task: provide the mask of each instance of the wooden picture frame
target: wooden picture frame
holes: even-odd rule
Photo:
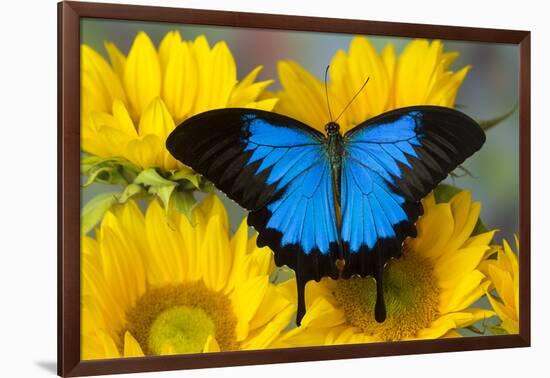
[[[530,346],[530,132],[530,31],[521,31],[339,19],[157,7],[74,2],[60,2],[58,6],[58,375],[63,376],[74,376],[184,369],[336,359],[503,348]],[[80,355],[80,173],[79,167],[80,146],[80,18],[102,18],[122,20],[132,20],[287,30],[429,38],[481,42],[514,44],[520,47],[520,99],[519,104],[520,126],[520,221],[519,225],[520,255],[520,330],[518,335],[487,336],[399,342],[211,353],[198,355],[182,355],[82,361]]]

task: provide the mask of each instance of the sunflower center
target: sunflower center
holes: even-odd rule
[[[384,274],[384,292],[387,314],[386,320],[382,323],[378,323],[374,317],[374,309],[376,301],[376,284],[374,279],[370,277],[366,278],[353,277],[347,280],[340,280],[336,281],[335,297],[343,309],[349,324],[359,328],[365,333],[371,335],[376,335],[387,341],[398,340],[415,336],[418,331],[426,327],[436,318],[438,313],[439,291],[433,272],[433,268],[429,260],[412,252],[404,253],[400,259],[393,260],[386,266]]]
[[[163,352],[182,353],[186,353],[201,352],[209,335],[214,334],[214,323],[203,309],[184,306],[177,306],[161,313],[155,320],[150,328],[147,346],[153,354],[163,354]]]
[[[231,308],[231,302],[224,294],[207,289],[203,281],[173,286],[168,286],[148,290],[127,313],[127,326],[125,330],[129,331],[138,342],[146,355],[192,353],[202,352],[208,336],[212,335],[218,343],[221,350],[233,350],[237,348],[237,344],[235,331],[237,319]]]

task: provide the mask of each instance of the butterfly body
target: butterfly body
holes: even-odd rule
[[[334,122],[330,122],[324,127],[327,134],[326,145],[326,151],[331,167],[333,181],[333,185],[335,192],[335,198],[339,199],[340,182],[342,161],[345,152],[344,139],[339,130],[340,128],[338,124]]]
[[[377,283],[377,302],[374,313],[378,322],[385,319],[382,281],[384,265],[392,258],[399,258],[404,238],[416,236],[415,222],[422,213],[421,200],[452,170],[481,147],[485,140],[484,132],[474,120],[453,109],[431,106],[417,106],[391,111],[364,122],[342,135],[336,122],[327,123],[324,134],[296,120],[276,113],[251,109],[219,109],[206,112],[186,120],[174,130],[167,140],[167,147],[174,157],[205,176],[230,198],[249,211],[248,224],[258,231],[257,245],[270,247],[274,251],[276,266],[287,265],[295,271],[298,290],[297,324],[305,314],[304,288],[307,281],[326,277],[346,279],[355,276],[374,276]]]

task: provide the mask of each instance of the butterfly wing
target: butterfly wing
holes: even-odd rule
[[[448,108],[429,106],[419,106],[398,109],[369,120],[346,133],[344,137],[345,153],[342,162],[341,187],[341,221],[340,232],[346,264],[343,273],[343,277],[372,275],[376,277],[378,289],[377,305],[375,311],[377,320],[383,320],[385,316],[382,294],[382,279],[383,267],[386,261],[401,254],[401,244],[407,236],[416,236],[415,222],[423,210],[419,200],[425,196],[456,167],[481,147],[485,140],[485,134],[476,122],[461,112]]]
[[[312,279],[318,280],[324,276],[336,277],[338,273],[334,263],[338,250],[338,240],[331,170],[326,153],[326,144],[324,135],[296,120],[274,113],[251,109],[220,109],[206,112],[191,118],[177,127],[167,140],[167,149],[179,160],[205,176],[230,198],[250,211],[247,222],[259,232],[258,246],[268,245],[275,253],[275,261],[278,266],[286,265],[295,270],[298,284],[298,322],[305,312],[303,289],[306,282]]]

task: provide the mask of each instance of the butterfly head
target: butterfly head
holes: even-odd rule
[[[339,133],[339,131],[340,127],[338,123],[331,121],[325,125],[325,130],[328,135],[334,135]]]

